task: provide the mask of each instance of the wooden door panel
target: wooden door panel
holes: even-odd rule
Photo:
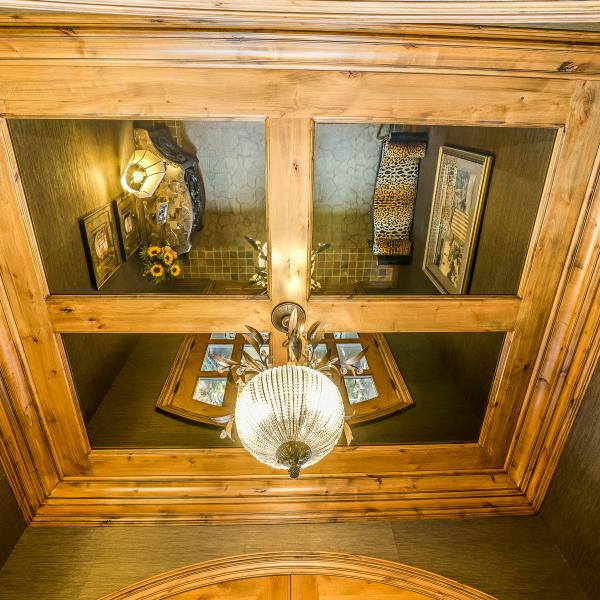
[[[171,600],[286,600],[290,599],[290,576],[282,576],[260,577],[229,581],[203,587],[171,596],[163,596]]]
[[[426,596],[420,593],[398,588],[393,586],[351,578],[320,575],[315,576],[307,575],[292,576],[291,587],[291,600],[430,600],[431,596]]]

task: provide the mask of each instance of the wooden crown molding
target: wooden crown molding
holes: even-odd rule
[[[205,25],[176,22],[156,24],[156,20],[102,15],[4,15],[0,13],[0,58],[4,66],[78,65],[137,66],[141,60],[152,66],[169,66],[275,69],[305,69],[390,72],[488,74],[507,76],[579,78],[600,78],[600,33],[564,32],[497,28],[404,25],[391,33],[369,27],[353,31],[350,27],[343,31],[270,31],[241,27],[237,29],[228,20],[213,29]]]
[[[143,580],[105,597],[101,600],[155,600],[196,590],[205,586],[254,577],[307,574],[344,577],[388,585],[433,598],[448,600],[495,600],[492,596],[431,572],[390,561],[368,557],[326,552],[279,552],[244,555],[222,558],[185,567]]]
[[[425,10],[422,2],[401,0],[348,2],[344,0],[328,0],[317,2],[306,0],[232,0],[216,3],[209,0],[145,0],[106,0],[102,2],[95,0],[5,0],[3,8],[18,11],[54,11],[63,13],[122,14],[127,15],[210,20],[215,19],[260,23],[278,21],[285,17],[293,23],[311,23],[312,27],[323,25],[345,25],[352,22],[364,26],[375,24],[391,25],[409,23],[563,23],[592,22],[600,18],[600,1],[590,0],[429,0]]]

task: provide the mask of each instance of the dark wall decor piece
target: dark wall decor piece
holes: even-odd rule
[[[114,200],[112,204],[116,222],[120,249],[123,260],[126,260],[135,253],[142,241],[137,201],[133,195],[124,192],[120,197]]]
[[[172,138],[167,127],[151,131],[143,128],[134,128],[134,138],[136,149],[150,151],[166,161],[166,174],[152,196],[143,199],[145,230],[148,244],[171,247],[179,256],[188,252],[192,249],[191,239],[192,233],[201,227],[205,201],[204,185],[196,157],[183,151]]]
[[[119,261],[114,220],[110,203],[97,209],[80,219],[80,227],[93,286],[98,290],[117,270],[119,266]]]
[[[410,236],[417,193],[420,159],[425,156],[427,145],[427,135],[418,133],[402,133],[392,132],[383,138],[381,157],[376,179],[373,204],[373,255],[378,256],[378,264],[398,264],[406,262],[406,258],[411,254],[411,245]]]
[[[162,128],[151,131],[150,136],[154,145],[161,155],[170,161],[177,163],[184,169],[184,180],[192,200],[193,210],[193,230],[196,231],[202,229],[202,218],[205,207],[205,190],[202,176],[197,157],[185,151],[178,146],[167,127]]]

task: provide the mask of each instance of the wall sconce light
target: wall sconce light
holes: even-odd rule
[[[121,179],[121,183],[124,189],[140,198],[148,198],[153,195],[164,177],[166,172],[166,165],[164,160],[147,150],[136,150],[132,155],[125,170],[122,175]]]

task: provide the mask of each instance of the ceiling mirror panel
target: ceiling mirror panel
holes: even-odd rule
[[[234,414],[238,395],[243,387],[235,384],[221,367],[224,359],[239,362],[244,352],[254,360],[269,363],[271,335],[262,331],[262,343],[258,348],[237,332],[179,334],[63,334],[62,339],[91,446],[95,448],[201,448],[241,446],[234,425],[231,438],[221,435],[230,415]],[[329,374],[339,390],[347,422],[351,428],[355,445],[477,442],[504,340],[505,333],[391,333],[367,334],[351,331],[325,333],[315,349],[315,354],[344,363],[366,350],[352,371]],[[338,443],[346,443],[343,435]]]
[[[51,294],[107,294],[152,293],[250,295],[266,293],[265,135],[263,121],[225,121],[35,120],[12,119],[8,122],[29,212]]]
[[[460,294],[499,295],[516,294],[539,208],[556,133],[549,129],[519,128],[317,123],[315,131],[311,294],[353,294],[406,295]]]

